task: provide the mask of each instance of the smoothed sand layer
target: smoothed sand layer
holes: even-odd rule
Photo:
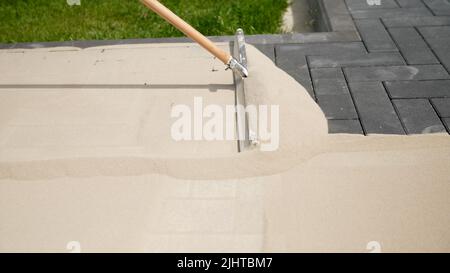
[[[275,104],[280,106],[280,148],[274,152],[263,152],[256,149],[242,153],[214,154],[197,154],[193,149],[181,155],[155,153],[151,145],[146,149],[134,150],[106,149],[93,145],[92,150],[82,151],[62,146],[57,150],[33,146],[40,138],[31,138],[19,156],[13,152],[14,146],[7,143],[4,131],[0,130],[0,251],[68,251],[65,246],[72,241],[80,242],[82,251],[344,251],[366,252],[374,240],[383,251],[450,251],[450,175],[448,159],[450,155],[450,138],[446,135],[406,136],[380,136],[328,135],[325,116],[310,98],[305,89],[250,45],[248,51],[250,77],[246,81],[246,99],[249,104]],[[122,47],[127,56],[134,56],[136,50],[146,46]],[[15,120],[14,106],[4,112]],[[93,115],[100,125],[104,117]],[[56,104],[65,109],[63,99]],[[3,119],[0,128],[4,128],[8,121]],[[175,51],[168,45],[166,53]],[[150,136],[142,141],[154,142]],[[171,54],[164,55],[172,62]],[[127,79],[126,69],[121,75]],[[7,53],[1,52],[0,59]]]

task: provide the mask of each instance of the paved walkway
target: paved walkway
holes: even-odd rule
[[[345,38],[306,42],[300,39],[298,43],[291,41],[271,44],[266,42],[255,45],[275,61],[278,66],[283,69],[305,86],[321,107],[329,120],[330,132],[336,133],[393,134],[413,134],[443,132],[450,132],[450,0],[381,0],[379,5],[369,6],[366,0],[320,0],[321,7],[328,16],[327,20],[333,32]],[[348,35],[354,32],[360,35]]]

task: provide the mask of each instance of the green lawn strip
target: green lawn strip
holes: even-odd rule
[[[0,0],[0,43],[48,41],[89,40],[123,39],[134,38],[178,37],[183,35],[136,0],[81,0],[81,6],[69,6],[65,0]],[[232,35],[238,27],[243,28],[247,34],[258,34],[279,33],[282,20],[282,15],[287,6],[288,0],[160,0],[166,5],[205,35]]]

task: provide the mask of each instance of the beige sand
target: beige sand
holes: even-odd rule
[[[450,138],[446,135],[408,136],[372,136],[328,135],[326,121],[323,114],[304,89],[253,47],[248,47],[250,77],[246,82],[247,102],[257,104],[280,104],[280,148],[275,152],[250,151],[238,154],[222,147],[230,144],[186,144],[182,152],[166,139],[155,140],[151,134],[136,139],[136,133],[150,131],[158,118],[150,119],[149,127],[136,126],[133,122],[142,116],[142,109],[158,106],[130,91],[109,96],[105,102],[108,107],[92,110],[100,104],[93,95],[81,94],[68,100],[90,102],[77,107],[66,101],[63,94],[49,94],[46,100],[55,99],[52,105],[44,102],[38,107],[38,98],[23,93],[5,94],[0,125],[0,251],[67,251],[66,246],[69,241],[80,241],[82,251],[345,251],[367,252],[366,245],[373,240],[379,242],[382,251],[450,251],[450,178],[449,174]],[[57,63],[66,59],[64,53],[52,61],[55,65],[52,72],[27,70],[28,58],[19,56],[23,67],[5,69],[5,60],[11,60],[10,52],[0,52],[0,69],[7,74],[0,80],[0,84],[110,84],[141,84],[147,80],[146,75],[155,70],[139,56],[155,51],[165,57],[157,62],[162,67],[149,78],[161,84],[186,80],[185,84],[229,85],[229,74],[220,75],[188,69],[187,60],[175,64],[180,70],[171,69],[181,48],[186,48],[192,59],[202,67],[211,66],[211,60],[194,45],[149,46],[138,45],[128,48],[124,46],[71,51],[87,56],[71,58],[78,70],[100,54],[109,51],[108,63],[121,56],[126,63],[124,67],[111,65],[99,70],[92,68],[82,77],[59,70]],[[76,133],[64,130],[61,122],[70,120],[69,125],[89,123],[102,126],[119,119],[131,128],[116,127],[99,132],[82,129]],[[11,129],[13,122],[37,126],[39,130],[16,131]],[[32,54],[38,64],[44,50],[13,54]],[[154,98],[166,105],[170,102],[162,92]],[[173,70],[173,78],[159,72]],[[204,147],[211,147],[211,152],[197,153]],[[45,120],[46,130],[35,124]],[[165,120],[161,109],[154,115]],[[179,101],[189,100],[181,91]],[[27,75],[27,79],[22,79],[19,70]],[[82,115],[84,105],[89,110]],[[225,104],[227,99],[217,98]],[[143,66],[133,66],[133,61]]]
[[[201,97],[204,104],[234,105],[234,89],[233,78],[229,71],[225,71],[222,64],[197,47],[188,44],[170,45],[163,45],[135,46],[127,50],[120,47],[91,48],[84,50],[69,48],[59,48],[43,50],[14,51],[0,55],[0,82],[5,88],[0,89],[1,127],[0,145],[6,141],[0,156],[3,160],[42,159],[48,156],[59,157],[125,155],[138,153],[158,155],[166,155],[174,153],[178,156],[195,154],[216,155],[237,153],[237,145],[235,141],[215,141],[177,142],[170,137],[170,126],[176,119],[170,117],[172,105],[185,104],[192,107],[195,97]]]

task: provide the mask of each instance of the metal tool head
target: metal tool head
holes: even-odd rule
[[[246,52],[245,39],[243,30],[239,28],[236,32],[235,37],[234,43],[233,58],[229,62],[229,67],[239,75],[243,78],[247,78],[249,74],[247,68],[247,57]],[[233,64],[235,68],[232,67]]]
[[[227,65],[228,65],[228,67],[243,78],[249,77],[248,76],[248,70],[240,63],[234,58],[231,58]]]
[[[250,134],[249,127],[248,117],[245,111],[246,104],[245,97],[245,78],[249,76],[249,73],[247,69],[247,59],[245,42],[244,35],[242,29],[238,29],[235,36],[234,45],[232,52],[233,58],[230,59],[230,67],[234,72],[234,81],[236,86],[235,99],[237,115],[236,114],[237,123],[238,147],[239,152],[242,152],[251,148],[253,141],[253,135]],[[234,65],[234,69],[231,67],[232,63]]]

